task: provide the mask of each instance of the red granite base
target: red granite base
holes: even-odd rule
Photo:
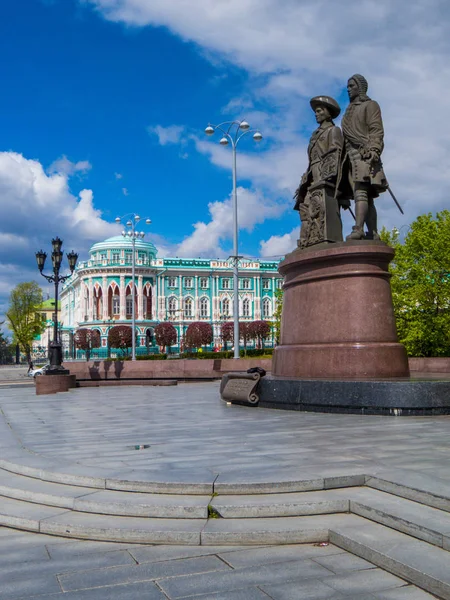
[[[40,395],[53,394],[61,392],[67,392],[71,388],[76,388],[76,375],[42,375],[35,378],[36,386],[36,395]]]
[[[299,377],[304,378],[329,377],[333,378],[374,377],[409,377],[408,361],[404,347],[398,343],[390,287],[388,266],[394,255],[394,250],[381,242],[356,241],[294,251],[280,264],[279,270],[285,279],[280,345],[274,351],[272,374],[276,377]]]

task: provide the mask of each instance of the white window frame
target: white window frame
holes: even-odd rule
[[[204,297],[200,299],[200,317],[205,318],[209,317],[209,302],[208,298]]]
[[[242,313],[243,317],[250,317],[251,310],[250,309],[250,299],[248,298],[244,298],[242,304]]]

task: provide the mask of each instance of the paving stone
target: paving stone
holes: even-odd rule
[[[407,586],[399,587],[391,590],[387,590],[382,592],[374,592],[373,597],[377,600],[435,600],[436,597],[431,595],[424,591],[414,586],[409,585]]]
[[[117,550],[137,550],[142,548],[146,548],[149,546],[141,546],[137,544],[128,544],[117,542],[107,542],[87,540],[77,540],[73,541],[66,538],[58,538],[49,535],[47,536],[40,536],[45,539],[41,542],[46,544],[46,549],[51,558],[56,559],[69,559],[74,556],[85,554],[113,552]]]
[[[186,597],[184,598],[192,600],[270,600],[268,595],[256,587],[248,587],[238,590],[228,591],[224,593],[217,593],[197,595]]]
[[[308,579],[306,580],[298,580],[281,584],[273,585],[269,585],[265,584],[260,586],[263,591],[267,593],[272,600],[344,600],[345,596],[333,589],[325,583],[326,579],[320,581],[316,579]],[[353,596],[356,599],[360,600],[362,598]]]
[[[48,559],[44,561],[35,561],[26,565],[26,569],[27,577],[40,576],[48,574],[60,574],[72,571],[79,571],[91,569],[112,567],[126,565],[135,565],[136,563],[130,554],[125,551],[109,552],[74,556],[60,560]],[[24,563],[19,561],[14,564],[2,565],[0,573],[0,585],[5,582],[23,577],[24,569]]]
[[[311,561],[305,560],[303,561],[293,561],[271,565],[265,565],[248,569],[238,569],[228,572],[205,573],[201,575],[192,575],[158,580],[158,584],[170,598],[180,598],[184,596],[226,592],[252,586],[277,583],[308,578],[322,578],[331,574],[329,570]]]
[[[110,586],[77,591],[46,595],[45,598],[41,595],[37,596],[27,596],[27,600],[57,600],[136,600],[140,599],[151,600],[167,600],[167,598],[154,583],[150,581],[134,583],[123,585]]]
[[[34,576],[28,577],[25,570],[21,579],[15,579],[0,583],[0,600],[12,600],[25,598],[33,594],[40,594],[40,595],[56,593],[61,591],[61,588],[55,576],[54,575]]]
[[[86,571],[60,576],[59,580],[63,590],[68,591],[91,588],[135,582],[156,580],[162,577],[167,577],[177,579],[180,575],[193,574],[199,574],[232,570],[223,561],[213,556],[190,558],[123,567],[116,567]],[[204,575],[196,575],[202,577]]]
[[[340,554],[322,557],[314,557],[314,561],[329,569],[331,571],[337,574],[349,571],[355,571],[375,568],[375,565],[357,556],[346,553],[344,554]]]
[[[403,580],[395,576],[380,569],[376,568],[353,572],[347,572],[344,574],[329,577],[322,581],[332,588],[342,593],[355,595],[367,592],[372,593],[378,590],[385,590],[397,586],[399,587],[405,584]]]
[[[266,564],[273,564],[277,562],[283,562],[295,560],[302,560],[312,558],[324,558],[330,555],[346,555],[352,557],[336,546],[330,545],[325,546],[310,544],[293,545],[271,546],[263,548],[256,548],[248,547],[244,549],[240,548],[239,550],[225,549],[217,553],[220,557],[234,568],[246,568]]]
[[[159,545],[143,547],[128,546],[128,551],[139,564],[194,557],[212,555],[226,556],[222,553],[232,550],[242,550],[242,546],[231,547],[229,546],[174,546]]]

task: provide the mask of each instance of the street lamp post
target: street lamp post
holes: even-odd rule
[[[141,218],[138,214],[131,213],[122,217],[117,217],[115,220],[116,223],[121,223],[123,218],[129,217],[125,224],[128,230],[122,230],[122,236],[125,238],[129,237],[132,242],[132,319],[132,361],[136,361],[136,338],[135,323],[136,319],[135,310],[136,299],[135,282],[135,266],[136,262],[135,251],[135,247],[136,239],[139,238],[143,239],[145,237],[145,233],[136,231],[136,228]],[[151,224],[151,220],[148,218],[144,221],[147,225]]]
[[[62,247],[62,240],[57,237],[52,240],[52,254],[51,254],[53,269],[53,275],[45,275],[43,271],[47,254],[41,250],[36,253],[36,257],[38,268],[42,276],[49,282],[53,282],[55,287],[55,313],[53,333],[53,340],[50,345],[50,367],[45,374],[65,374],[69,372],[62,367],[62,348],[60,340],[58,338],[58,296],[59,284],[65,281],[72,276],[77,262],[78,256],[74,251],[67,253],[67,258],[69,263],[70,275],[60,276],[60,269],[63,256]]]
[[[239,294],[238,285],[239,281],[238,272],[239,261],[238,248],[238,224],[237,201],[237,175],[236,162],[237,146],[242,137],[252,132],[254,141],[258,142],[262,140],[262,134],[257,130],[251,129],[249,123],[244,120],[242,121],[231,121],[223,122],[218,125],[209,124],[205,131],[206,135],[213,135],[216,130],[219,130],[223,135],[219,142],[221,145],[225,146],[231,143],[232,151],[233,202],[233,257],[232,255],[233,267],[234,297],[233,308],[234,334],[234,359],[239,359]]]

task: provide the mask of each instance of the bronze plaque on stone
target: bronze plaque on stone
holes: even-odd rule
[[[256,389],[261,376],[257,373],[253,373],[249,374],[244,372],[242,373],[230,373],[225,375],[222,379],[221,388],[220,390],[222,399],[232,403],[243,403],[255,405],[259,402],[259,398],[256,392]]]

